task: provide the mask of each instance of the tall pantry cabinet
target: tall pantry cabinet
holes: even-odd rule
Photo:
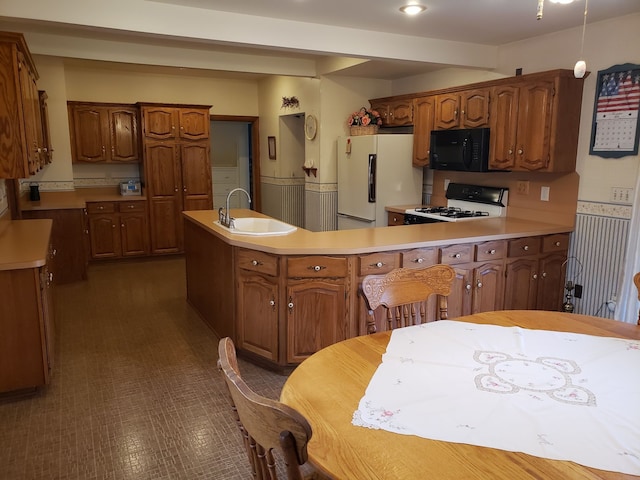
[[[140,104],[142,121],[143,155],[143,177],[145,181],[145,190],[149,205],[151,240],[151,250],[153,254],[174,253],[183,251],[183,237],[181,215],[182,210],[204,210],[213,208],[213,201],[210,156],[210,127],[209,106]]]

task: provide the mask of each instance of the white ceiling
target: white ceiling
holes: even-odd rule
[[[567,5],[555,4],[545,0],[543,20],[536,20],[537,0],[235,0],[147,0],[154,2],[303,22],[354,28],[371,31],[371,37],[355,38],[353,42],[376,42],[375,32],[384,32],[445,40],[466,42],[497,46],[582,25],[584,16],[585,0],[577,0]],[[587,22],[604,20],[640,11],[640,0],[589,0]],[[408,17],[399,11],[400,6],[416,2],[427,7],[426,11],[416,17]]]
[[[410,76],[449,66],[491,69],[497,46],[581,26],[584,18],[585,0],[576,0],[573,4],[561,5],[545,0],[543,19],[536,20],[537,0],[112,0],[64,0],[59,3],[48,0],[3,0],[3,15],[0,19],[0,29],[24,31],[33,53],[73,58],[77,61],[97,60],[133,65],[151,65],[159,68],[186,67],[204,72],[225,70],[253,74],[315,75],[319,64],[327,65],[335,58],[364,59],[334,70],[346,75],[392,79]],[[589,0],[588,23],[640,12],[640,0]],[[428,9],[417,17],[407,17],[398,10],[404,3],[423,3]]]

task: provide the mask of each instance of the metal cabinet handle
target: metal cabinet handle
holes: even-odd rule
[[[489,251],[488,249],[485,253],[490,255],[494,255],[496,252],[496,250],[494,249],[490,249]]]
[[[555,244],[556,247],[560,247],[561,243],[560,241],[556,241]]]
[[[452,257],[450,258],[461,258],[461,254],[460,253],[457,253],[449,255]]]
[[[376,262],[378,263],[370,264],[369,266],[377,268],[380,268],[384,266],[384,263],[382,262]]]
[[[543,279],[547,277],[547,272],[543,272],[542,275],[541,275]]]
[[[465,287],[465,288],[467,292],[468,293],[469,293],[472,287],[470,283],[468,283]]]
[[[114,224],[112,224],[112,228],[115,228],[117,226]]]
[[[294,306],[294,304],[291,297],[289,297],[289,301],[287,307],[288,305],[289,310],[292,310]]]
[[[478,281],[477,281],[477,286],[478,290],[480,287],[481,289],[483,285],[482,282]]]
[[[529,246],[527,245],[526,245],[522,247],[524,251],[528,251],[529,250]]]
[[[508,150],[508,154],[511,155],[513,154],[513,148],[511,148]]]
[[[98,210],[103,210],[104,208],[104,206],[98,206],[98,208],[97,206]]]
[[[326,266],[317,265],[313,266],[310,266],[307,268],[316,272],[318,272],[322,270],[327,268]]]
[[[524,154],[522,153],[524,152],[522,147],[518,150],[518,154],[520,155]]]
[[[418,258],[413,261],[419,264],[422,264],[424,261],[424,259],[422,258]]]
[[[538,276],[537,274],[533,274],[532,278],[535,280],[539,277]]]
[[[130,205],[127,206],[127,208],[131,209],[135,208],[135,206],[130,204]]]
[[[254,260],[251,261],[251,263],[254,267],[255,266],[263,265],[263,263],[259,261],[254,259]]]
[[[272,298],[269,303],[271,307],[275,307],[275,305],[276,303],[274,298]]]
[[[55,257],[57,253],[57,249],[54,248],[52,251],[52,256]]]
[[[51,284],[53,282],[53,278],[54,276],[53,272],[49,272],[48,275],[48,279]]]
[[[187,193],[185,192],[187,192],[187,188],[185,187],[183,187],[183,192]]]

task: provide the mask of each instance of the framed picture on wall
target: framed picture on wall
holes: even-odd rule
[[[640,105],[640,65],[626,63],[622,65],[616,65],[598,72],[590,146],[589,154],[609,158],[618,158],[629,155],[636,155],[638,151],[639,130],[638,125]]]
[[[274,160],[276,159],[276,140],[275,136],[268,136],[268,151],[269,159]]]

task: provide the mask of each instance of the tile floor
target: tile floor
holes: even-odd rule
[[[239,435],[229,415],[222,381],[216,368],[217,339],[186,303],[184,263],[181,258],[90,265],[88,281],[56,287],[54,299],[56,315],[56,361],[51,385],[34,396],[18,399],[0,399],[0,478],[9,480],[54,479],[219,479],[230,480],[251,478]],[[286,378],[241,361],[240,368],[249,385],[263,395],[276,399]]]

